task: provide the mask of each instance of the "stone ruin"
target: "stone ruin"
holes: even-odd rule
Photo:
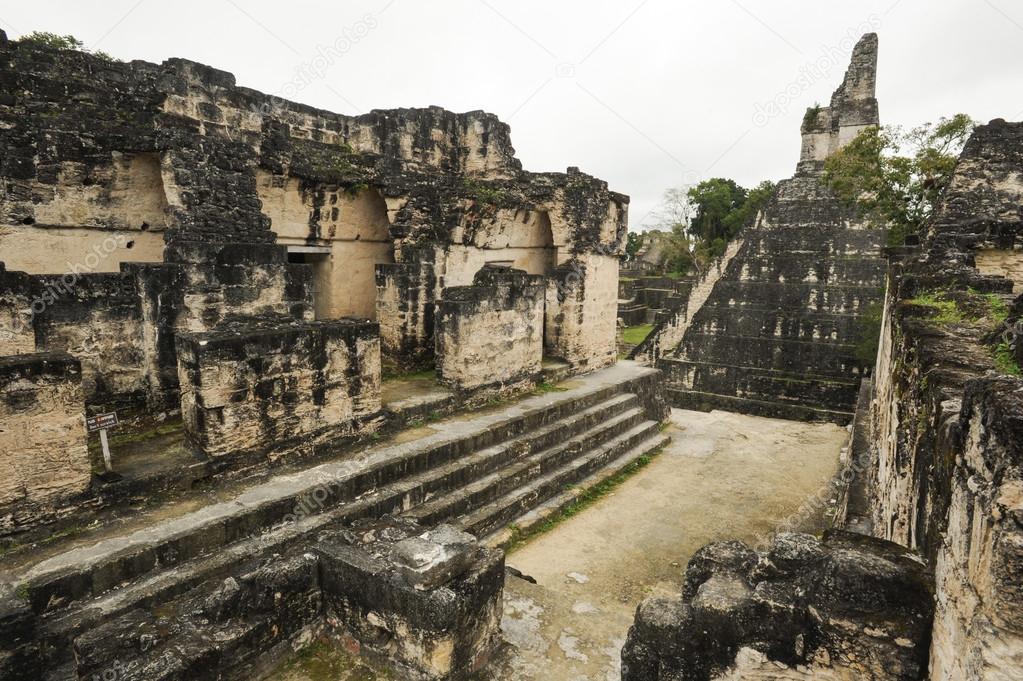
[[[703,681],[733,679],[850,679],[877,681],[1000,681],[1023,676],[1023,380],[1004,360],[1023,361],[1018,331],[1023,309],[1016,280],[1023,257],[1023,124],[995,120],[977,129],[968,141],[934,215],[918,242],[886,249],[888,268],[880,348],[875,371],[865,382],[858,404],[850,454],[841,475],[845,498],[838,524],[856,532],[831,531],[823,538],[781,532],[758,552],[738,542],[713,543],[696,553],[687,568],[680,598],[647,600],[639,608],[623,654],[624,681]]]
[[[187,442],[203,458],[224,468],[313,449],[321,443],[374,432],[387,419],[381,399],[381,373],[435,368],[442,384],[461,401],[509,394],[540,381],[543,362],[562,366],[560,375],[596,370],[614,363],[617,268],[625,234],[628,198],[572,167],[567,173],[528,173],[514,156],[508,126],[482,111],[456,115],[438,108],[377,111],[354,117],[314,109],[237,86],[229,73],[184,60],[126,63],[4,39],[0,54],[5,93],[0,101],[0,355],[6,358],[4,392],[21,396],[5,403],[5,421],[48,413],[55,419],[113,411],[136,422],[181,410]],[[86,455],[83,430],[70,423],[45,437],[68,443],[59,461],[37,456],[38,443],[21,431],[8,431],[18,444],[1,465],[8,491],[0,496],[0,534],[18,534],[47,513],[62,514],[68,505],[97,503],[89,471],[101,463]],[[22,464],[37,459],[37,472]]]
[[[823,161],[878,117],[874,88],[878,37],[864,36],[831,106],[808,111],[798,169],[706,275],[681,283],[618,281],[629,199],[580,172],[529,174],[514,157],[508,127],[489,114],[404,109],[344,117],[238,87],[231,75],[187,60],[124,63],[8,39],[0,32],[0,485],[0,622],[0,679],[164,681],[252,679],[316,637],[387,665],[404,679],[460,681],[484,673],[500,642],[505,542],[576,498],[577,490],[614,478],[670,440],[662,430],[668,404],[853,423],[839,520],[822,538],[784,531],[757,547],[722,540],[697,551],[685,570],[681,595],[641,603],[621,656],[623,681],[758,679],[1001,681],[1023,675],[1022,381],[1005,362],[1023,362],[1018,333],[1023,315],[1023,124],[993,121],[970,138],[935,216],[918,242],[881,251],[884,233],[838,201],[821,184]],[[106,467],[82,418],[116,410],[130,437],[158,435]],[[657,368],[615,361],[615,310],[628,294],[655,332],[633,355]],[[856,318],[875,300],[885,304],[880,353],[873,371],[854,362],[850,349]],[[430,431],[377,443],[380,436],[483,403],[492,407]],[[430,391],[416,395],[409,374],[429,368]],[[217,492],[213,500],[192,506],[194,489]],[[101,529],[76,542],[75,527],[86,522]],[[532,387],[571,376],[554,391]]]
[[[127,63],[0,36],[0,510],[0,679],[93,680],[250,679],[315,637],[384,662],[407,679],[463,679],[483,667],[497,648],[504,576],[500,534],[541,506],[560,508],[575,498],[570,491],[614,476],[669,441],[660,429],[667,410],[653,369],[615,364],[618,262],[625,242],[628,198],[573,167],[565,173],[527,173],[513,154],[508,126],[483,111],[456,115],[438,108],[379,111],[352,117],[319,110],[237,86],[231,74],[185,60]],[[494,407],[436,432],[383,440],[383,436],[483,404]],[[86,419],[113,412],[121,422],[109,461],[86,429]],[[556,390],[536,390],[537,384],[577,377]]]
[[[696,283],[685,283],[686,292],[661,316],[655,329],[631,356],[656,365],[663,373],[673,406],[702,410],[719,409],[793,419],[850,422],[861,377],[867,370],[854,355],[858,319],[870,305],[881,301],[884,271],[880,250],[885,242],[885,232],[838,199],[822,182],[825,159],[864,129],[880,123],[875,95],[878,37],[869,33],[856,44],[842,85],[834,92],[829,106],[809,109],[802,123],[802,149],[795,176],[781,182],[764,207],[729,245],[725,254]]]

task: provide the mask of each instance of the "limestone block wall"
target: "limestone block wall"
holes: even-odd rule
[[[987,379],[970,384],[965,396],[962,411],[963,447],[951,484],[947,526],[936,561],[937,600],[929,677],[935,681],[1008,679],[1023,672],[1023,524],[1023,442],[1019,439],[1023,428],[1023,400],[1019,399],[1020,380]]]
[[[202,242],[187,242],[179,240],[168,248],[168,261],[179,264],[183,271],[183,296],[176,327],[182,331],[202,332],[214,329],[219,325],[254,319],[284,321],[288,320],[313,321],[312,272],[308,265],[288,263],[285,247],[270,244],[244,243],[211,246]]]
[[[275,326],[270,328],[244,327],[218,332],[176,335],[182,412],[187,439],[206,455],[217,457],[239,452],[264,451],[278,453],[353,434],[373,426],[369,422],[380,410],[380,349],[378,325],[367,321],[340,320]]]
[[[758,553],[737,541],[713,543],[700,549],[687,564],[682,595],[677,599],[651,598],[640,605],[622,653],[622,681],[737,681],[741,680],[872,681],[917,681],[925,676],[932,614],[931,576],[922,561],[902,546],[860,535],[832,531],[821,540],[808,534],[777,534],[769,550]]]
[[[615,340],[617,324],[618,260],[617,256],[591,255],[579,255],[558,266],[548,279],[545,310],[546,322],[545,348],[548,355],[564,360],[577,369],[593,370],[615,363],[617,356]]]
[[[877,464],[869,481],[875,534],[916,549],[936,567],[936,606],[929,674],[934,681],[1010,679],[1023,675],[1023,601],[1020,522],[1023,413],[1023,380],[1006,374],[1006,364],[997,359],[997,343],[1004,342],[1019,361],[1020,341],[1013,331],[1021,312],[1019,300],[1012,300],[1016,282],[980,270],[974,249],[1013,247],[1023,233],[1023,221],[1019,209],[1023,187],[1018,181],[1023,163],[1023,125],[995,121],[974,131],[920,245],[892,249],[871,416],[871,439]]]
[[[73,277],[44,275],[36,278],[38,296],[44,302],[33,321],[39,351],[63,351],[75,356],[82,364],[82,387],[87,405],[96,412],[146,404],[148,381],[143,352],[143,322],[136,283],[131,276],[119,274],[85,274]]]
[[[29,353],[35,352],[36,347],[34,330],[32,322],[33,315],[32,306],[36,296],[35,288],[32,277],[22,272],[6,270],[5,263],[0,262],[0,356]]]
[[[543,336],[545,285],[542,277],[504,268],[485,268],[476,275],[473,286],[448,288],[437,305],[435,325],[437,372],[441,381],[460,391],[471,391],[483,388],[512,385],[534,377],[540,372],[543,353]]]
[[[90,485],[91,466],[87,449],[81,367],[76,359],[65,353],[34,353],[0,358],[0,534],[31,525],[37,518],[59,512],[64,502],[86,492]]]
[[[436,272],[436,260],[443,255],[433,248],[422,248],[412,253],[404,252],[402,262],[376,265],[376,316],[380,325],[382,353],[402,369],[412,369],[429,363],[433,358],[433,345],[435,301],[440,295],[440,284]]]
[[[81,361],[83,394],[87,405],[97,411],[145,404],[148,382],[143,353],[143,320],[134,278],[127,274],[113,273],[68,272],[63,275],[32,275],[21,272],[0,271],[0,354],[7,355],[36,352],[68,352]]]

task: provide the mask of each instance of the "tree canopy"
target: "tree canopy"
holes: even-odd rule
[[[957,114],[950,118],[942,118],[935,124],[927,123],[907,131],[897,126],[868,127],[848,144],[830,157],[825,164],[825,181],[843,200],[856,205],[869,217],[889,227],[889,244],[902,244],[907,235],[917,232],[932,214],[941,193],[950,179],[960,151],[977,124],[966,114]]]
[[[713,259],[724,253],[728,242],[734,239],[744,224],[751,219],[771,195],[775,186],[773,182],[765,181],[750,189],[744,188],[733,180],[725,178],[712,178],[690,187],[677,187],[666,190],[656,217],[658,229],[669,232],[671,236],[666,266],[670,272],[686,272],[694,268],[701,272]]]

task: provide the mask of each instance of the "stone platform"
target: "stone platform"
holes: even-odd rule
[[[287,563],[282,557],[302,563],[303,552],[317,546],[324,533],[336,532],[358,522],[386,516],[399,516],[427,529],[444,522],[483,539],[568,488],[607,469],[615,470],[663,445],[668,439],[659,429],[666,412],[657,371],[625,362],[563,383],[546,392],[479,413],[443,420],[363,451],[245,488],[220,502],[181,512],[168,511],[162,520],[132,525],[93,541],[86,535],[32,554],[31,561],[15,554],[3,561],[0,666],[29,671],[30,677],[57,680],[90,678],[97,665],[79,666],[89,632],[134,612],[156,617],[164,604],[211,594],[226,580]],[[177,660],[173,668],[194,669],[201,651],[221,679],[246,678],[253,667],[251,658],[290,642],[319,620],[322,604],[307,601],[304,588],[294,592],[311,616],[251,639],[233,637],[213,654],[183,646],[154,648],[152,655],[169,655]],[[234,622],[240,627],[252,613],[242,610]],[[105,645],[92,637],[92,645]]]

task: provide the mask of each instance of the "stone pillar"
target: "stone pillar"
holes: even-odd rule
[[[177,335],[177,347],[182,413],[187,439],[208,456],[223,456],[237,452],[258,451],[280,454],[368,430],[381,408],[380,387],[380,352],[378,324],[369,321],[337,320],[270,327],[242,326],[219,332]]]
[[[57,513],[67,501],[86,492],[89,488],[91,473],[85,425],[81,367],[79,361],[66,353],[35,353],[0,358],[0,532],[29,524],[39,517]]]
[[[488,388],[507,388],[536,377],[541,369],[543,349],[544,299],[545,286],[543,277],[508,268],[485,267],[475,276],[474,285],[448,288],[437,305],[435,333],[437,368],[441,381],[458,391],[472,391]]]

